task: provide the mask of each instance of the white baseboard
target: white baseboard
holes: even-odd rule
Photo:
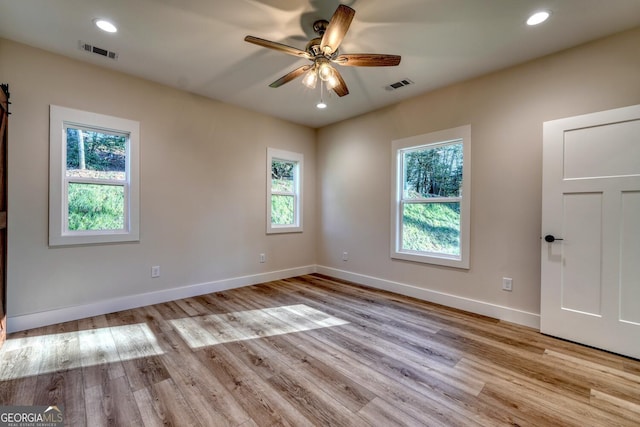
[[[62,308],[36,313],[7,317],[7,332],[10,333],[104,314],[196,296],[277,280],[313,273],[314,272],[368,286],[471,312],[538,329],[540,325],[540,315],[511,308],[422,288],[411,285],[323,266],[310,265],[296,268],[220,280],[206,283],[111,299],[83,305]]]
[[[78,306],[67,307],[36,313],[7,317],[7,332],[10,333],[104,314],[150,305],[242,287],[277,280],[308,274],[315,273],[315,265],[301,267],[252,275],[221,280],[130,296],[116,298]]]
[[[315,267],[317,273],[349,281],[374,288],[380,289],[455,308],[490,317],[534,328],[540,330],[540,318],[539,314],[532,313],[477,300],[462,297],[422,288],[412,285],[387,280],[319,265]]]

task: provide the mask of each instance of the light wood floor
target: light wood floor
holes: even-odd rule
[[[311,275],[162,304],[12,334],[0,352],[0,405],[63,405],[67,426],[154,426],[158,425],[195,426],[318,426],[419,426],[489,426],[498,425],[543,426],[640,426],[640,362],[544,336],[534,330],[384,292],[363,288],[324,277]]]

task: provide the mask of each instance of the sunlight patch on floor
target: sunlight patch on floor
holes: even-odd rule
[[[342,325],[349,323],[303,304],[294,305],[202,316],[177,319],[169,321],[191,348],[195,348],[231,342],[285,334]]]
[[[46,335],[11,339],[7,340],[0,351],[0,381],[48,373],[123,361],[143,357],[163,354],[154,334],[145,323],[134,324]]]

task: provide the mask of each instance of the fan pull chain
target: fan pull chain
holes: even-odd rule
[[[319,109],[323,109],[327,107],[327,104],[324,102],[323,97],[323,93],[324,81],[321,80],[320,83],[320,102],[315,106]]]

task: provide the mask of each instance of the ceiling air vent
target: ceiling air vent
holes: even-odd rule
[[[386,90],[395,90],[408,85],[414,84],[414,82],[408,79],[403,79],[403,80],[393,83],[385,87]]]
[[[105,57],[110,59],[117,60],[119,55],[115,52],[105,49],[86,43],[79,41],[79,48],[84,51]]]

